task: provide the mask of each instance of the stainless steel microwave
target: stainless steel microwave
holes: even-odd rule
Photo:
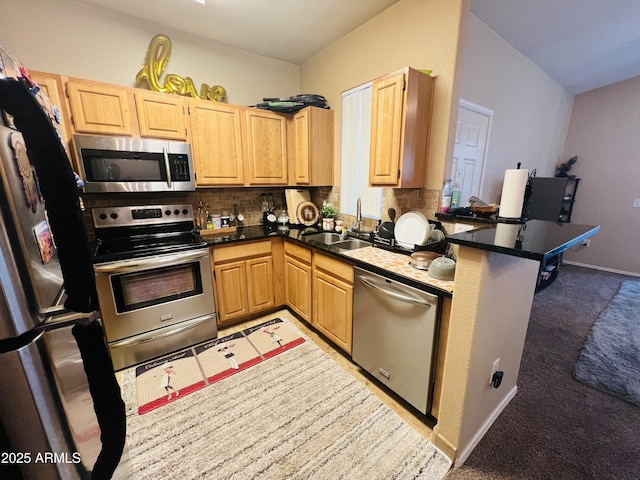
[[[180,142],[103,136],[73,135],[73,144],[81,177],[85,184],[85,191],[91,193],[120,192],[154,192],[195,191],[195,178],[190,143]]]

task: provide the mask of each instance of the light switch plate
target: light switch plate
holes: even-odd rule
[[[640,208],[640,198],[635,198],[637,199],[634,199],[633,203],[633,207],[636,208]]]

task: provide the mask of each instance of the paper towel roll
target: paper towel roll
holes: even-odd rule
[[[520,226],[519,224],[499,223],[496,226],[494,242],[495,245],[501,246],[509,248],[514,248],[516,243]]]
[[[522,214],[522,210],[526,186],[528,179],[528,169],[507,169],[505,173],[498,216],[505,218],[520,218]]]

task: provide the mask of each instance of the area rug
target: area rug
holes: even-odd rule
[[[640,281],[632,280],[624,280],[621,285],[620,290],[603,311],[594,325],[586,341],[574,370],[574,376],[577,380],[636,405],[640,405]]]
[[[183,398],[189,394],[248,368],[298,345],[305,341],[302,335],[287,322],[277,318],[234,334],[213,340],[152,361],[135,368],[138,414],[143,414]]]
[[[307,339],[304,343],[190,394],[185,398],[139,416],[137,408],[135,370],[124,371],[122,391],[127,410],[127,442],[132,470],[131,480],[155,480],[163,478],[196,479],[323,479],[443,479],[451,465],[450,460],[383,403],[361,383],[311,341]]]

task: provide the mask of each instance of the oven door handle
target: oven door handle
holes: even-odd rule
[[[94,270],[96,274],[118,274],[139,271],[146,268],[157,268],[182,264],[186,262],[200,259],[208,256],[208,249],[199,249],[196,251],[192,251],[176,253],[162,256],[157,256],[131,260],[126,260],[94,265]]]
[[[165,165],[167,176],[167,184],[168,188],[172,188],[172,183],[171,176],[170,165],[168,153],[166,148],[164,146],[163,149],[163,154]]]
[[[125,339],[108,343],[110,348],[129,347],[162,339],[188,330],[215,319],[217,314],[213,313],[176,324],[175,328],[164,327],[162,333],[157,333],[157,331],[153,331]]]
[[[389,290],[378,284],[375,280],[370,277],[359,275],[360,280],[367,286],[374,289],[383,294],[394,298],[401,301],[412,303],[428,308],[432,306],[432,304],[421,299],[413,297],[397,292]],[[425,296],[431,296],[431,294],[425,292]],[[434,296],[436,299],[438,298]]]

